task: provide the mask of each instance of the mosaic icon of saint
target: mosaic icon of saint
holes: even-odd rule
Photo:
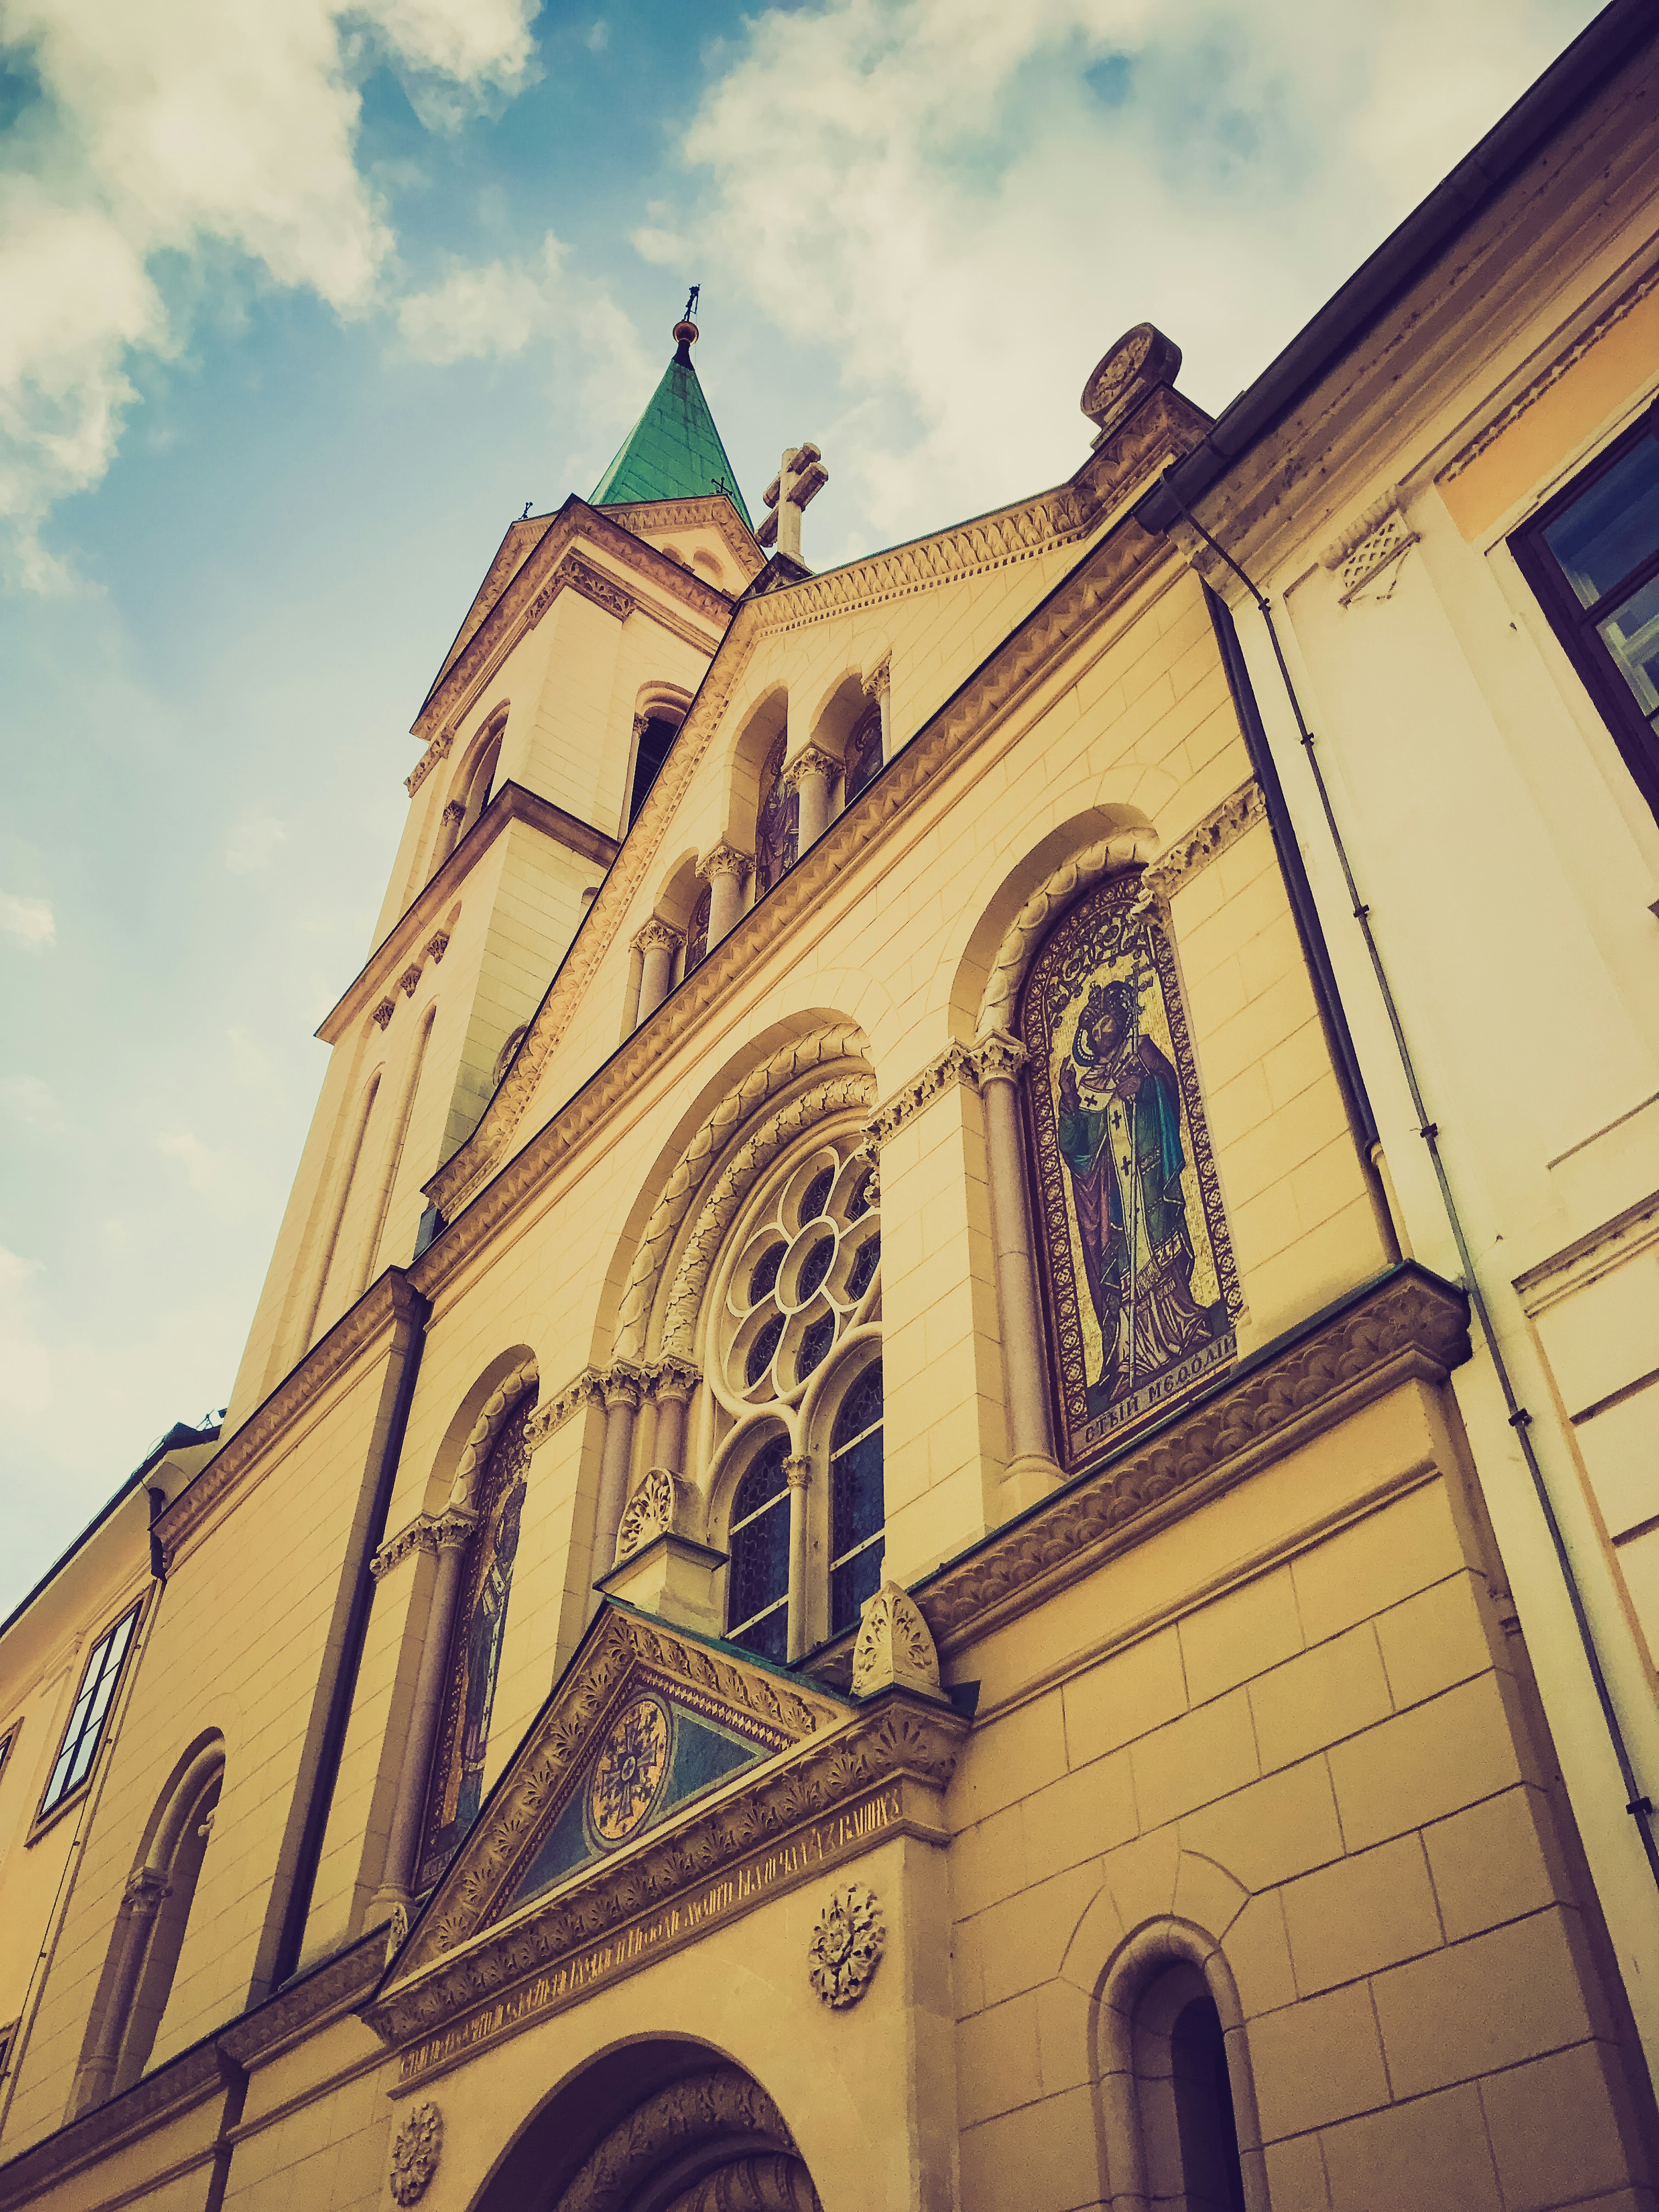
[[[1139,1023],[1137,990],[1127,981],[1093,985],[1058,1078],[1057,1139],[1070,1176],[1085,1279],[1103,1345],[1102,1373],[1092,1387],[1110,1401],[1223,1334],[1230,1325],[1224,1301],[1200,1307],[1192,1291],[1194,1255],[1182,1185],[1185,1167],[1179,1087],[1175,1068]]]

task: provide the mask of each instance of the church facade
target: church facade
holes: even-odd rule
[[[1272,2210],[1652,2206],[1656,2129],[1633,1893],[1603,1873],[1630,1837],[1560,1753],[1585,1692],[1548,1636],[1532,1649],[1531,1549],[1468,1379],[1490,1355],[1468,1277],[1415,1227],[1370,1097],[1380,1079],[1302,848],[1246,604],[1156,503],[1221,429],[1177,391],[1178,349],[1148,324],[1115,343],[1086,380],[1076,474],[1012,507],[819,575],[804,560],[802,513],[829,478],[815,446],[787,453],[756,529],[698,383],[687,319],[658,392],[592,496],[511,526],[417,716],[408,820],[368,961],[321,1025],[330,1065],[223,1428],[145,1463],[116,1540],[83,1544],[0,1633],[1,1769],[0,1892],[15,1911],[0,2128],[3,2207],[586,2212],[1212,2206]],[[1607,29],[1492,193],[1548,191],[1559,132],[1643,56]]]

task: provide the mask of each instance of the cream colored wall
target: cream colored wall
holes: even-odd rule
[[[981,1683],[979,1713],[950,1796],[963,2211],[1095,2204],[1103,2196],[1094,2010],[1112,1954],[1138,1925],[1171,1916],[1219,1944],[1241,1998],[1274,2212],[1363,2212],[1410,2203],[1474,2212],[1576,2201],[1644,2172],[1596,1956],[1535,1737],[1534,1704],[1506,1622],[1500,1575],[1434,1391],[1409,1384],[1128,1551],[1054,1601],[954,1655],[951,1674]]]

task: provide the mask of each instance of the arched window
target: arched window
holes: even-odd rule
[[[848,741],[845,757],[844,785],[844,804],[849,805],[884,767],[881,710],[878,702],[873,702],[862,713]]]
[[[668,754],[679,726],[678,718],[655,712],[645,720],[639,727],[627,822],[631,829]]]
[[[783,784],[782,771],[787,746],[787,734],[780,734],[768,750],[760,779],[760,801],[757,822],[756,896],[764,896],[794,862],[799,854],[799,793]]]
[[[839,1409],[832,1434],[830,1469],[830,1632],[833,1636],[857,1625],[862,1603],[879,1588],[884,1547],[882,1369],[879,1361],[863,1370]]]
[[[504,724],[494,734],[480,756],[469,780],[463,803],[464,813],[456,835],[456,843],[469,832],[489,801],[499,765]]]
[[[428,1789],[426,1814],[415,1887],[420,1892],[431,1886],[477,1816],[483,1792],[483,1771],[531,1456],[524,1431],[536,1400],[533,1390],[524,1394],[496,1436],[471,1504],[478,1517],[471,1534],[451,1639],[451,1660]]]
[[[1135,2009],[1132,2034],[1133,2062],[1149,2202],[1182,2207],[1184,2212],[1246,2212],[1247,2201],[1224,2031],[1218,2008],[1198,1966],[1184,1959],[1169,1965],[1146,1988]]]
[[[71,2110],[77,2114],[133,2085],[145,2072],[170,1997],[222,1790],[224,1768],[222,1744],[216,1737],[189,1759],[159,1807],[137,1868],[129,1877],[90,2020],[71,2098]]]
[[[708,950],[712,888],[705,883],[693,907],[687,928],[684,973],[689,974],[706,955]]]
[[[789,1492],[785,1470],[789,1439],[781,1434],[764,1444],[738,1482],[731,1512],[727,1586],[728,1638],[780,1663],[787,1657],[788,1626]]]

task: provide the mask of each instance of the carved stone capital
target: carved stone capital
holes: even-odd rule
[[[458,823],[464,819],[465,811],[465,803],[458,799],[453,799],[447,803],[442,811],[441,819],[447,823]]]
[[[136,1869],[129,1875],[124,1886],[123,1904],[131,1918],[153,1917],[171,1893],[170,1886],[161,1871],[147,1865]]]
[[[884,660],[864,681],[862,687],[865,696],[869,699],[878,701],[889,694],[890,688],[890,658]]]
[[[1006,1030],[994,1030],[977,1041],[971,1054],[975,1070],[980,1086],[993,1081],[1016,1082],[1029,1056],[1025,1046]]]
[[[810,744],[781,770],[781,781],[787,788],[798,792],[805,782],[814,777],[831,778],[840,772],[840,763],[830,753],[815,744]]]
[[[810,1484],[811,1474],[811,1461],[806,1455],[789,1455],[783,1462],[783,1471],[787,1486],[791,1489],[805,1489]]]
[[[692,1363],[674,1356],[668,1356],[650,1364],[644,1370],[646,1393],[656,1402],[688,1402],[701,1379],[700,1370]]]
[[[447,933],[440,931],[428,940],[425,949],[435,964],[441,963],[451,941]]]
[[[618,1362],[602,1375],[601,1382],[605,1403],[608,1410],[623,1406],[637,1409],[641,1399],[644,1377],[642,1371],[629,1364]]]
[[[653,915],[635,935],[632,940],[633,947],[642,955],[654,950],[676,951],[683,941],[682,933],[660,917]]]
[[[395,1002],[389,997],[382,999],[372,1010],[372,1018],[382,1031],[386,1030],[395,1012]]]
[[[696,872],[699,879],[708,882],[718,876],[729,875],[737,877],[740,883],[746,879],[753,866],[752,856],[723,840],[698,861]]]
[[[433,1524],[435,1549],[441,1551],[460,1549],[465,1547],[477,1522],[477,1514],[470,1508],[453,1504]]]

